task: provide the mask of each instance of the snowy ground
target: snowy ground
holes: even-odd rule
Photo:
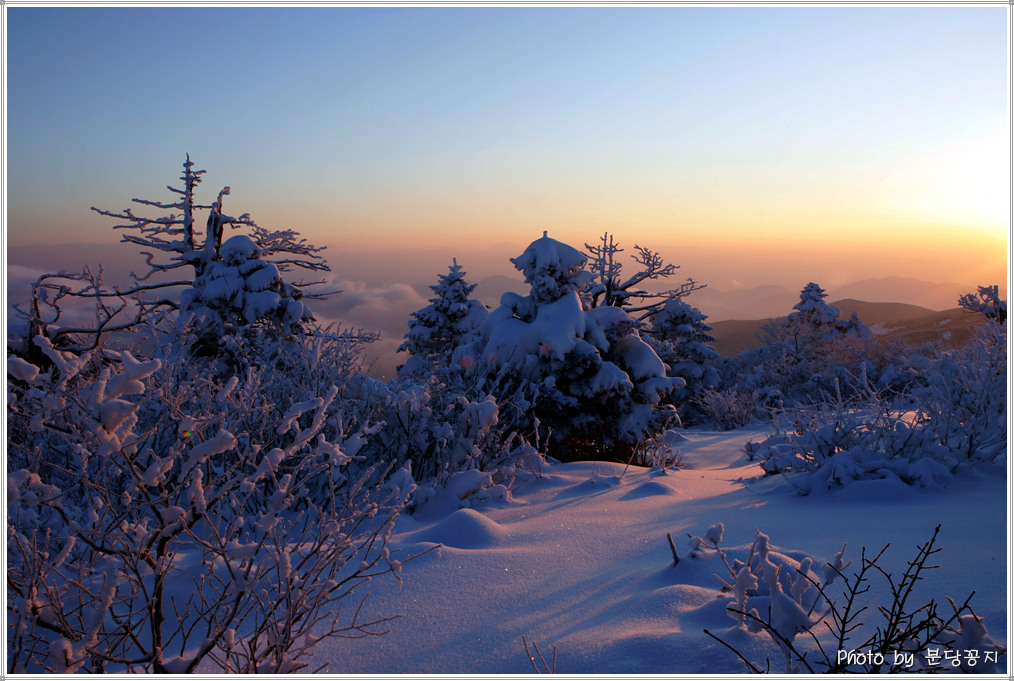
[[[997,642],[1007,641],[1006,480],[1001,470],[967,473],[942,492],[913,490],[888,481],[858,483],[835,493],[806,497],[795,496],[780,478],[761,479],[761,470],[744,456],[741,445],[768,432],[758,429],[723,433],[690,431],[680,470],[647,469],[608,463],[576,463],[547,466],[541,478],[522,483],[511,499],[445,513],[401,518],[394,545],[410,554],[441,543],[442,548],[404,566],[402,588],[391,579],[372,583],[365,615],[402,614],[385,637],[320,642],[314,662],[327,663],[330,674],[531,674],[521,637],[536,642],[547,657],[557,648],[556,672],[567,674],[741,674],[746,670],[733,654],[702,632],[706,627],[760,661],[769,656],[773,671],[781,671],[781,656],[766,635],[734,631],[716,573],[724,569],[715,555],[690,559],[687,534],[703,535],[712,524],[725,523],[724,547],[748,547],[759,527],[782,554],[806,553],[822,566],[848,541],[847,557],[857,561],[862,545],[875,552],[891,542],[882,564],[898,574],[940,523],[938,565],[917,591],[919,603],[951,595],[960,601],[974,589],[972,604]],[[674,568],[665,532],[675,537],[682,562]],[[885,600],[882,586],[876,582],[869,604]]]

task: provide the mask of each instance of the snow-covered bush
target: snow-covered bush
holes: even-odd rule
[[[382,633],[384,620],[362,621],[356,608],[338,608],[370,577],[399,571],[401,564],[384,546],[412,488],[389,482],[389,463],[365,461],[360,454],[372,425],[355,419],[344,398],[355,353],[308,338],[302,358],[309,372],[284,371],[275,366],[250,367],[243,375],[222,379],[197,371],[167,344],[160,357],[139,360],[126,352],[62,353],[41,335],[36,341],[53,362],[45,372],[19,359],[8,360],[8,607],[10,672],[191,672],[199,668],[233,672],[291,672],[305,667],[314,643],[325,637]]]
[[[864,385],[863,390],[847,394],[840,389],[807,406],[788,410],[782,419],[791,424],[791,432],[776,434],[759,443],[747,444],[748,455],[760,459],[766,472],[793,474],[793,485],[802,493],[845,486],[856,480],[895,478],[914,485],[936,488],[944,483],[958,467],[983,463],[1004,463],[1006,455],[1006,389],[1007,385],[1006,330],[1002,324],[991,322],[978,329],[971,343],[924,362],[920,368],[925,382],[913,388],[908,395],[897,396],[871,387],[868,380],[854,379],[853,385]]]
[[[729,573],[728,580],[719,577],[723,591],[732,595],[726,611],[736,624],[721,637],[705,629],[706,633],[734,652],[752,673],[761,673],[769,667],[748,658],[728,642],[743,632],[769,635],[784,659],[784,673],[923,673],[949,669],[940,665],[943,658],[959,660],[960,665],[948,665],[950,671],[994,673],[1003,669],[999,659],[1006,654],[1006,649],[990,637],[981,619],[971,610],[971,594],[959,606],[948,596],[951,613],[943,612],[935,598],[916,606],[913,597],[923,572],[937,567],[926,562],[942,549],[934,547],[940,528],[920,547],[899,578],[882,564],[888,545],[871,558],[863,548],[857,572],[845,574],[853,562],[843,559],[847,544],[819,569],[812,557],[774,550],[767,535],[758,530],[749,549],[722,549],[723,524],[710,527],[704,537],[690,537],[692,559],[716,555]],[[890,601],[871,607],[862,603],[878,574],[885,584]]]
[[[488,310],[480,302],[469,297],[477,285],[466,282],[461,267],[454,258],[449,274],[441,275],[437,284],[430,287],[436,295],[429,301],[430,305],[412,314],[405,342],[398,348],[399,352],[407,352],[410,356],[404,365],[399,368],[399,376],[431,376],[434,372],[449,368],[455,348],[471,340],[476,329],[488,316]]]
[[[719,390],[712,388],[705,388],[696,399],[696,405],[701,415],[701,420],[712,425],[720,430],[732,430],[748,424],[754,417],[757,401],[754,391],[741,391],[734,388]]]
[[[981,313],[988,319],[1002,324],[1006,322],[1007,314],[1007,302],[999,298],[999,290],[997,285],[990,286],[979,286],[976,294],[968,293],[960,297],[958,302],[961,307],[969,311]]]
[[[971,340],[963,346],[949,350],[931,361],[915,366],[925,378],[925,384],[912,389],[911,396],[919,419],[917,423],[930,432],[940,445],[947,448],[953,461],[960,463],[982,461],[1002,462],[1006,457],[1007,415],[1007,332],[1005,323],[990,321],[976,329]]]
[[[679,431],[672,428],[644,439],[637,447],[630,462],[635,465],[654,468],[678,468],[682,465],[683,457],[681,447],[688,439]]]
[[[720,523],[710,527],[703,537],[690,536],[690,558],[699,558],[713,551],[721,560],[729,575],[728,581],[717,575],[722,584],[722,591],[732,593],[732,600],[727,607],[727,612],[740,628],[755,633],[766,630],[779,647],[786,660],[785,673],[798,672],[791,653],[796,635],[811,631],[826,612],[819,608],[823,591],[846,565],[842,564],[845,547],[836,556],[833,563],[838,570],[825,570],[819,576],[811,557],[796,559],[773,549],[768,536],[757,529],[753,542],[744,556],[729,558],[732,552],[720,547],[724,532],[724,525]]]
[[[506,293],[498,307],[478,330],[478,339],[456,350],[454,362],[463,368],[477,391],[494,395],[500,407],[500,418],[512,430],[551,444],[550,454],[562,459],[588,458],[626,460],[640,440],[664,429],[674,416],[674,409],[661,403],[661,398],[684,384],[682,379],[666,376],[664,364],[638,333],[639,324],[618,306],[588,307],[582,296],[593,276],[585,268],[587,257],[574,248],[543,235],[512,261],[532,289],[528,296]]]
[[[359,391],[360,410],[373,424],[369,441],[364,446],[362,452],[368,459],[382,459],[411,473],[418,487],[413,499],[413,505],[423,505],[430,490],[450,485],[457,477],[457,485],[463,484],[461,474],[468,473],[478,486],[473,491],[502,495],[513,485],[516,464],[527,463],[530,457],[539,455],[514,431],[501,421],[499,406],[492,395],[469,396],[433,378],[426,382],[399,380],[385,383],[366,377]]]

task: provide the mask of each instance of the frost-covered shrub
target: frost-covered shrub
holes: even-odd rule
[[[814,628],[826,613],[820,608],[822,591],[831,583],[843,567],[844,547],[835,557],[832,569],[825,569],[820,575],[812,557],[796,559],[774,549],[767,535],[757,530],[753,542],[747,551],[730,552],[720,546],[725,531],[722,523],[710,527],[703,537],[690,536],[690,558],[699,558],[711,552],[719,556],[729,575],[728,580],[718,577],[722,584],[722,591],[733,594],[726,610],[738,627],[756,633],[766,629],[785,657],[786,662],[785,673],[797,671],[791,653],[796,636]]]
[[[942,549],[934,547],[940,528],[922,545],[899,578],[882,564],[889,544],[871,558],[863,548],[856,573],[846,574],[853,562],[844,560],[847,544],[819,568],[812,557],[775,550],[768,536],[758,530],[749,549],[722,549],[723,524],[710,527],[704,537],[691,537],[691,558],[719,557],[730,578],[719,577],[723,591],[731,595],[726,611],[736,624],[725,632],[726,639],[703,630],[738,656],[750,672],[762,673],[770,667],[750,659],[728,642],[746,635],[766,634],[776,645],[784,661],[784,673],[920,673],[961,670],[966,673],[996,673],[1004,668],[1000,660],[1007,650],[990,636],[985,626],[970,606],[971,594],[959,606],[948,596],[950,612],[942,611],[935,598],[918,605],[912,600],[925,571],[937,568],[926,561]],[[875,578],[885,584],[889,601],[870,606],[862,603]]]
[[[1007,302],[1000,299],[998,285],[979,286],[976,294],[969,293],[961,296],[958,302],[961,307],[973,312],[977,312],[982,314],[991,321],[1004,324],[1007,317]]]
[[[324,637],[381,633],[384,620],[364,621],[351,609],[337,607],[370,577],[399,571],[401,564],[385,546],[395,520],[407,502],[412,487],[397,484],[387,463],[364,461],[360,453],[371,427],[345,410],[343,374],[342,349],[308,345],[298,362],[330,357],[340,361],[334,368],[318,366],[320,379],[263,365],[224,380],[195,370],[167,347],[164,357],[136,360],[131,354],[93,351],[77,355],[58,351],[41,335],[37,341],[54,366],[39,372],[23,361],[9,361],[8,418],[11,448],[8,471],[8,607],[10,672],[191,672],[198,668],[234,672],[291,672],[303,668],[314,643]]]
[[[462,367],[475,390],[496,396],[502,418],[510,429],[548,443],[554,456],[563,459],[589,458],[625,461],[641,439],[664,429],[675,416],[674,410],[661,403],[661,398],[685,382],[666,376],[664,363],[640,336],[637,323],[620,307],[606,306],[589,309],[581,297],[592,276],[584,269],[587,257],[575,249],[545,235],[531,244],[522,255],[512,261],[531,287],[530,296],[505,293],[499,306],[478,330],[479,339],[456,350],[455,364]]]
[[[808,406],[788,410],[782,418],[791,430],[746,446],[749,456],[759,459],[766,472],[795,474],[793,484],[802,493],[845,486],[854,481],[889,478],[924,487],[939,487],[961,466],[979,463],[1002,463],[1006,456],[1006,330],[1001,324],[991,322],[978,331],[971,343],[922,364],[923,383],[901,397],[872,388],[867,381],[863,392],[846,395],[841,389]]]
[[[916,365],[925,377],[925,384],[912,390],[911,395],[921,425],[932,433],[941,446],[946,447],[956,462],[994,461],[1000,462],[1006,457],[1007,415],[1007,333],[1005,324],[991,321],[976,329],[970,342],[963,346],[946,352],[930,362]]]
[[[721,430],[733,430],[749,423],[753,420],[757,405],[757,397],[753,391],[741,391],[734,388],[719,390],[712,388],[707,388],[696,398],[696,405],[701,414],[701,420]]]
[[[638,445],[630,462],[635,465],[656,468],[679,468],[682,464],[683,459],[681,445],[688,440],[684,435],[677,430],[670,429],[647,438]]]
[[[492,395],[470,396],[449,387],[435,378],[423,383],[402,380],[386,382],[365,378],[357,397],[362,403],[361,410],[374,425],[362,453],[369,459],[381,459],[410,472],[419,487],[413,503],[423,503],[424,488],[447,486],[458,475],[469,471],[481,472],[483,476],[472,478],[488,487],[496,485],[511,487],[515,465],[535,454],[516,431],[506,428],[500,417],[499,405]]]

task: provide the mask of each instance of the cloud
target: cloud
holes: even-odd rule
[[[46,271],[39,268],[13,264],[7,264],[7,287],[6,292],[8,304],[25,302],[30,298],[32,284]]]
[[[381,333],[381,339],[369,346],[366,355],[373,364],[371,374],[389,378],[395,375],[397,365],[403,363],[407,357],[396,355],[397,348],[402,342],[412,313],[426,306],[428,302],[410,285],[403,283],[392,283],[379,286],[356,280],[332,281],[332,287],[343,291],[321,301],[313,301],[310,306],[321,323],[335,322],[346,328],[360,328]]]
[[[394,283],[379,286],[371,285],[361,281],[344,280],[332,283],[333,287],[342,291],[325,300],[316,302],[311,305],[317,317],[365,327],[387,333],[403,334],[407,330],[408,316],[428,303],[410,284]]]

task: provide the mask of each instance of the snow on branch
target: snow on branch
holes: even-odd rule
[[[979,286],[977,294],[969,293],[962,295],[958,302],[960,307],[967,311],[981,313],[988,319],[1004,323],[1007,316],[1007,302],[1000,299],[997,285],[990,286]]]
[[[676,275],[679,266],[665,261],[659,252],[635,244],[636,253],[630,256],[638,266],[637,271],[625,279],[621,277],[623,266],[616,255],[624,251],[608,232],[600,238],[600,245],[584,244],[591,256],[588,268],[596,277],[589,290],[592,307],[607,306],[622,307],[629,313],[643,313],[636,317],[636,321],[643,321],[658,313],[667,301],[682,298],[697,290],[706,287],[690,278],[680,286],[661,291],[653,292],[638,287],[645,281],[668,278]]]
[[[171,212],[167,215],[148,216],[136,214],[131,208],[115,211],[91,207],[97,214],[123,221],[112,228],[134,232],[122,236],[122,241],[143,247],[149,271],[143,275],[133,274],[136,281],[148,280],[154,274],[187,266],[193,267],[195,278],[203,274],[211,263],[221,259],[221,249],[227,229],[247,228],[262,257],[272,261],[282,272],[296,267],[314,271],[331,271],[320,254],[326,248],[312,245],[291,229],[271,231],[258,226],[247,212],[235,218],[223,212],[224,197],[232,193],[229,186],[224,187],[210,205],[198,203],[195,193],[206,171],[194,169],[188,154],[181,177],[184,187],[166,187],[180,198],[171,202],[134,198],[132,203]],[[205,231],[201,232],[195,225],[197,211],[208,211]],[[155,252],[171,256],[168,261],[157,261]]]

